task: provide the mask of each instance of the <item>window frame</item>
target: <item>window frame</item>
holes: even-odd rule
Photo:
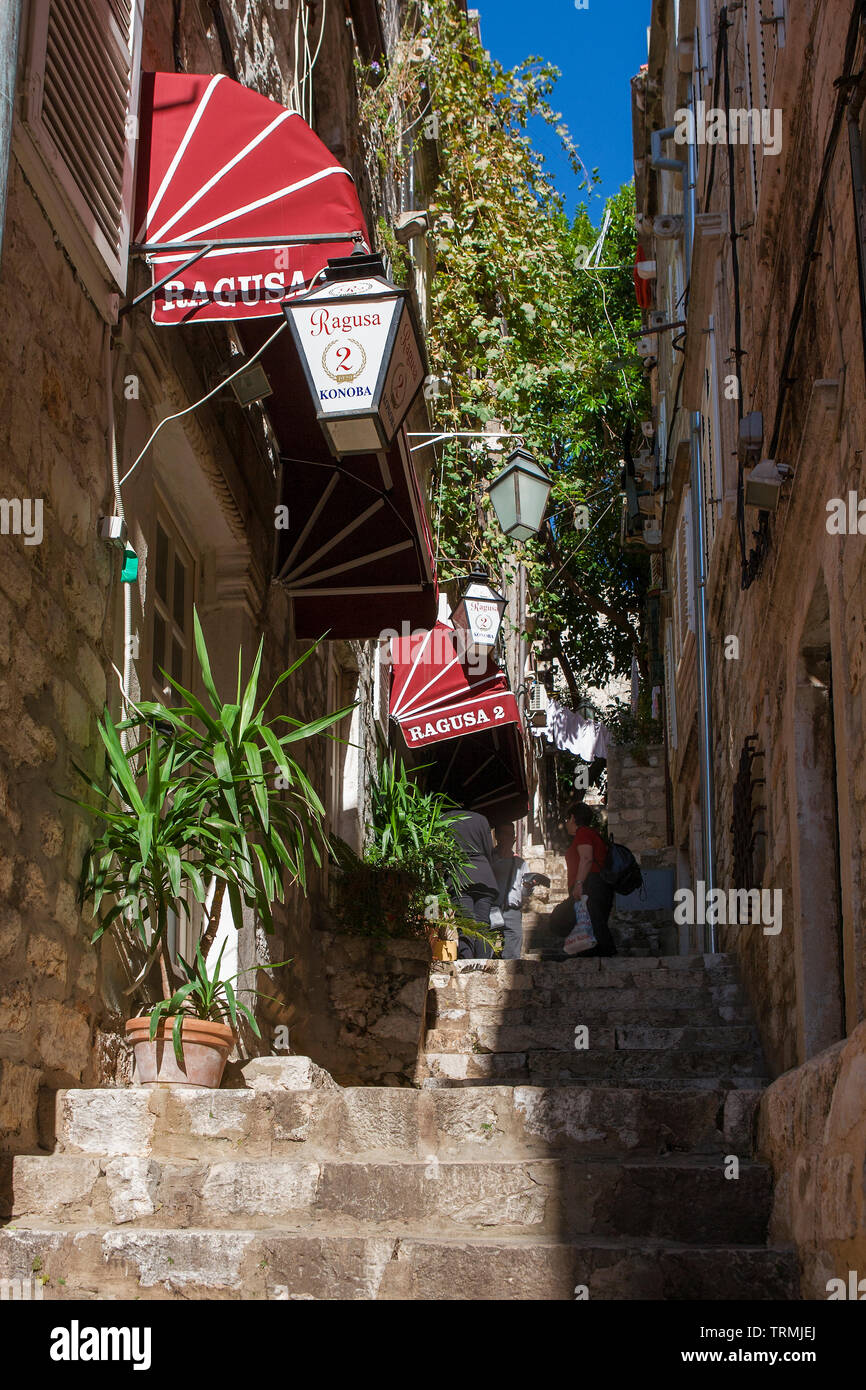
[[[124,150],[118,197],[120,208],[117,251],[109,244],[90,207],[76,175],[52,137],[44,118],[44,95],[50,11],[53,0],[30,0],[22,36],[24,81],[13,138],[16,154],[54,228],[102,314],[110,323],[116,321],[119,297],[126,292],[134,202],[139,100],[145,0],[130,0],[131,28],[127,49],[122,48],[116,37],[116,20],[108,29],[105,44],[113,43],[129,64],[129,89],[124,126]],[[98,0],[100,11],[97,22],[113,14],[109,0]]]

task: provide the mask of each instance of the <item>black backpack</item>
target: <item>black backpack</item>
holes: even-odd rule
[[[640,867],[632,852],[625,845],[610,841],[604,866],[600,872],[600,877],[619,894],[625,896],[632,894],[643,887],[643,880]]]

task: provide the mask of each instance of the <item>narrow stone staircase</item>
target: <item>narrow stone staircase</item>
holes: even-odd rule
[[[432,968],[426,1051],[419,1061],[419,1088],[341,1088],[305,1057],[258,1059],[244,1068],[246,1088],[207,1092],[178,1087],[63,1092],[58,1095],[55,1152],[15,1158],[13,1221],[0,1235],[0,1277],[43,1278],[46,1298],[167,1298],[363,1300],[796,1299],[797,1269],[794,1252],[766,1246],[772,1174],[752,1157],[752,1121],[763,1080],[760,1054],[728,959],[696,957],[655,960],[466,962]]]

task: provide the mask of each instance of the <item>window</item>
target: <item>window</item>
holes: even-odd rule
[[[26,58],[26,100],[24,123],[37,158],[41,160],[51,182],[72,209],[92,252],[118,290],[125,291],[132,205],[143,0],[32,0]],[[62,200],[48,210],[62,239],[67,240]]]
[[[745,82],[748,109],[760,112],[759,120],[763,120],[763,113],[768,110],[768,92],[762,0],[746,0],[743,11],[744,35]],[[750,143],[747,155],[752,192],[753,208],[756,214],[759,202],[763,162],[763,149],[760,130],[756,131],[753,120],[750,125]]]
[[[151,594],[152,610],[151,654],[153,687],[156,699],[172,693],[161,671],[166,672],[188,689],[191,681],[192,625],[192,612],[194,597],[194,569],[191,556],[165,516],[161,514],[156,520],[153,546],[149,558],[153,578]]]
[[[698,0],[696,69],[697,73],[697,86],[699,95],[704,84],[712,81],[714,60],[712,40],[713,36],[714,18],[712,0]]]
[[[677,749],[677,729],[674,656],[673,647],[673,625],[669,619],[665,624],[664,658],[665,704],[668,742],[671,749]]]
[[[373,711],[378,733],[387,747],[388,739],[389,714],[390,702],[390,639],[385,639],[376,644],[374,659],[373,688]]]

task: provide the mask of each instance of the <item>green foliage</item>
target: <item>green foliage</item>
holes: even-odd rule
[[[661,743],[663,738],[662,726],[660,720],[652,718],[645,701],[634,715],[629,703],[621,700],[614,700],[609,702],[605,708],[603,718],[615,744],[629,746],[632,752],[646,750],[647,746]]]
[[[245,685],[239,656],[236,700],[225,703],[217,692],[198,616],[194,614],[195,646],[205,702],[165,675],[183,701],[176,705],[143,701],[125,723],[116,726],[107,708],[98,727],[107,754],[108,788],[81,772],[96,796],[96,804],[79,803],[102,822],[102,830],[85,853],[80,889],[81,902],[91,902],[95,919],[94,943],[109,929],[130,922],[151,954],[147,964],[160,955],[166,977],[172,970],[163,950],[169,910],[189,916],[186,888],[203,907],[212,893],[208,923],[198,947],[205,957],[218,925],[223,897],[227,891],[234,926],[242,927],[244,908],[255,910],[267,931],[272,931],[272,903],[284,900],[286,879],[306,888],[306,853],[321,863],[324,806],[303,770],[290,754],[291,745],[326,731],[349,711],[343,710],[303,723],[287,715],[267,716],[274,693],[310,655],[310,650],[279,678],[262,702],[259,695],[262,643]],[[123,747],[122,732],[130,734],[130,746]]]
[[[334,909],[337,922],[341,929],[353,935],[378,938],[399,937],[424,938],[428,933],[429,924],[425,916],[426,892],[414,867],[396,868],[359,858],[346,844],[334,845],[335,856],[339,864],[334,886]]]
[[[193,962],[189,964],[182,956],[178,955],[186,980],[169,999],[159,1001],[151,1010],[149,1033],[151,1040],[155,1038],[160,1022],[169,1018],[175,1019],[172,1029],[173,1048],[178,1062],[183,1063],[182,1031],[183,1019],[187,1017],[228,1023],[236,1033],[239,1013],[243,1016],[256,1036],[261,1037],[260,1029],[250,1009],[237,998],[233,983],[244,974],[253,973],[259,967],[253,967],[224,979],[220,979],[220,969],[225,943],[220,950],[212,972],[208,972],[200,941],[198,941]],[[268,998],[256,990],[251,990],[256,996]],[[271,968],[290,962],[277,962]]]
[[[529,571],[532,611],[540,627],[559,634],[574,672],[592,685],[628,671],[634,653],[641,659],[638,623],[647,582],[647,557],[619,547],[620,477],[626,423],[637,431],[649,405],[645,377],[628,337],[641,327],[632,278],[635,245],[633,188],[627,185],[608,204],[611,216],[601,261],[615,270],[582,269],[599,233],[583,207],[571,223],[528,131],[531,118],[541,119],[556,130],[587,191],[598,181],[584,166],[550,99],[558,72],[537,58],[506,71],[484,51],[465,16],[448,0],[409,5],[401,54],[384,77],[367,71],[361,110],[375,182],[383,168],[398,179],[423,136],[424,112],[438,120],[438,181],[430,205],[435,269],[430,292],[429,350],[433,372],[450,385],[434,402],[435,428],[452,432],[479,430],[488,419],[501,419],[553,473],[549,529],[520,551]],[[466,556],[486,561],[494,573],[507,574],[515,565],[514,545],[497,530],[485,489],[502,462],[480,445],[443,444],[434,494],[435,526],[445,568],[464,569]],[[430,38],[430,58],[420,61],[412,47],[420,34]],[[575,508],[588,506],[591,532],[575,528]]]
[[[466,857],[454,833],[454,825],[460,820],[459,807],[442,792],[424,792],[408,774],[405,766],[391,758],[380,761],[377,779],[372,788],[372,820],[369,827],[371,839],[364,858],[371,864],[403,868],[414,876],[423,894],[437,894],[445,890],[449,878],[466,864]]]
[[[434,898],[447,897],[448,880],[468,863],[465,854],[454,834],[454,824],[460,820],[459,808],[442,792],[424,792],[408,773],[404,765],[382,758],[372,790],[372,819],[367,828],[371,839],[361,859],[343,842],[332,838],[332,849],[339,868],[335,890],[335,908],[338,921],[345,930],[367,936],[426,936],[429,930],[428,903]]]

